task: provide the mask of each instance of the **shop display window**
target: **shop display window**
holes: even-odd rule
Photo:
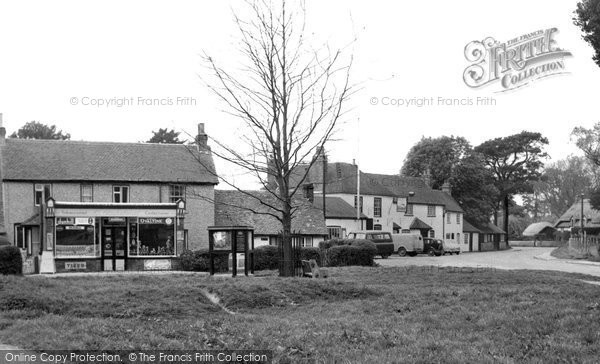
[[[95,218],[64,218],[58,217],[56,221],[56,234],[55,253],[56,257],[96,257],[100,256],[100,250],[95,232]]]

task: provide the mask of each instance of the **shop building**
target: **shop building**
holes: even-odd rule
[[[169,268],[175,258],[184,248],[197,249],[208,247],[207,227],[214,225],[214,187],[217,183],[213,160],[203,124],[199,124],[197,142],[193,145],[35,140],[6,138],[6,130],[0,126],[0,232],[21,249],[26,257],[25,266],[36,265],[41,272],[163,269]]]

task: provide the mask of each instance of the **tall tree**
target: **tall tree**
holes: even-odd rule
[[[31,121],[22,126],[17,132],[13,132],[10,137],[12,138],[27,139],[39,139],[62,140],[67,140],[71,137],[69,133],[65,133],[61,130],[57,130],[56,125],[51,125],[49,126],[36,121]]]
[[[582,150],[590,163],[597,167],[600,167],[600,122],[598,122],[590,129],[583,127],[575,127],[572,133],[572,138],[575,138],[576,145]],[[596,167],[593,179],[593,188],[589,192],[591,200],[591,205],[596,209],[600,209],[600,181],[598,177],[598,170]]]
[[[266,213],[276,218],[281,224],[284,268],[281,275],[288,276],[293,275],[292,254],[291,223],[300,206],[296,203],[299,191],[308,172],[319,156],[318,152],[331,139],[338,122],[345,112],[344,106],[352,91],[349,80],[352,57],[345,58],[343,49],[333,50],[327,47],[315,50],[306,38],[310,35],[305,33],[305,8],[303,3],[297,8],[291,8],[285,1],[275,2],[258,0],[246,2],[249,8],[248,17],[242,18],[233,14],[240,33],[241,69],[225,67],[213,57],[206,55],[205,60],[212,76],[210,80],[205,78],[205,83],[225,105],[225,111],[241,120],[242,140],[235,146],[226,145],[218,139],[211,139],[216,146],[213,150],[215,156],[243,170],[253,178],[273,197],[272,201],[237,186],[234,181],[221,177],[221,181],[268,208],[266,212],[252,211],[256,213]],[[292,183],[292,171],[304,171],[299,178]]]
[[[594,184],[595,174],[594,169],[584,157],[570,156],[567,159],[558,161],[545,167],[544,172],[540,180],[532,183],[534,193],[523,196],[523,204],[529,214],[533,215],[536,221],[548,215],[558,217],[577,201],[582,193],[589,195]]]
[[[574,24],[581,28],[583,35],[583,39],[591,45],[595,52],[593,59],[599,67],[600,65],[600,0],[583,0],[579,2],[575,11],[575,17],[573,18]]]
[[[452,185],[452,195],[459,203],[465,212],[465,218],[476,223],[483,223],[488,222],[496,200],[497,191],[493,183],[493,176],[486,167],[481,157],[474,153],[468,141],[464,137],[443,136],[436,138],[423,138],[412,147],[406,157],[401,171],[402,175],[417,177],[430,173],[431,187],[438,189],[447,181]]]
[[[147,142],[150,143],[176,144],[182,144],[186,141],[179,140],[180,132],[177,132],[173,129],[169,130],[166,128],[159,128],[159,131],[152,131],[153,135]]]
[[[496,186],[499,192],[499,200],[502,204],[504,216],[503,223],[506,232],[505,241],[508,246],[509,220],[509,209],[510,201],[515,194],[532,193],[532,182],[540,179],[543,160],[547,155],[543,150],[544,146],[548,144],[548,140],[539,133],[524,131],[518,134],[489,140],[476,147],[475,151],[481,154],[485,163],[494,175]]]
[[[468,154],[471,149],[469,142],[464,137],[444,136],[436,138],[424,137],[410,149],[404,161],[401,173],[404,175],[418,177],[429,173],[431,177],[432,188],[438,189],[448,180],[452,177],[454,167]]]

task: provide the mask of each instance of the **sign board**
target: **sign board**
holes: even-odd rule
[[[407,198],[405,198],[399,197],[397,203],[397,212],[406,212],[407,200]]]
[[[46,250],[51,251],[53,250],[53,244],[54,246],[53,239],[54,234],[50,232],[46,234]]]
[[[65,262],[65,270],[85,270],[87,269],[87,265],[86,262]]]
[[[109,217],[170,217],[174,218],[176,215],[176,209],[137,209],[125,208],[121,209],[115,208],[84,208],[80,209],[66,208],[55,208],[55,216],[66,217],[96,217],[98,216]]]
[[[147,259],[145,260],[144,261],[144,270],[170,270],[171,268],[171,260],[159,259]]]
[[[140,218],[139,220],[139,224],[153,224],[172,225],[174,221],[174,219],[172,218]]]

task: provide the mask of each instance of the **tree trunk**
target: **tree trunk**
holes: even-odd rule
[[[509,197],[507,194],[504,198],[504,222],[505,240],[506,246],[508,249],[509,245]]]
[[[294,277],[293,247],[292,249],[291,209],[288,203],[283,207],[284,212],[282,218],[282,238],[283,264],[283,268],[281,272],[280,271],[280,276],[287,277]]]
[[[498,208],[496,208],[494,209],[493,222],[496,227],[498,224]]]

